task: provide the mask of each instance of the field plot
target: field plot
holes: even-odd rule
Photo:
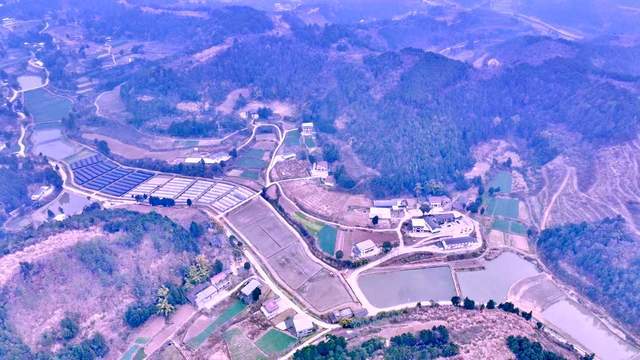
[[[342,192],[330,191],[323,187],[313,180],[294,180],[282,184],[283,190],[287,196],[306,212],[317,216],[348,225],[369,226],[368,209],[372,204],[371,200],[362,195],[355,195]]]
[[[72,107],[71,101],[63,97],[55,95],[44,89],[38,89],[24,93],[25,103],[25,107],[33,117],[36,124],[55,123],[60,123],[63,118],[68,115]]]
[[[527,229],[525,225],[517,221],[502,219],[495,219],[492,225],[492,229],[514,234],[523,235],[527,234]]]
[[[374,232],[362,230],[347,230],[339,229],[336,240],[335,251],[342,250],[345,258],[350,258],[352,251],[354,245],[365,240],[372,240],[377,246],[381,246],[387,241],[393,244],[399,241],[397,235],[394,231],[384,232]]]
[[[285,138],[284,143],[285,146],[295,147],[300,145],[300,141],[301,135],[299,131],[296,130],[288,132]]]
[[[190,348],[195,349],[199,348],[207,339],[210,335],[223,325],[232,319],[243,311],[247,307],[244,303],[238,300],[233,303],[226,309],[213,321],[207,326],[201,332],[190,339],[187,340],[187,344]]]
[[[500,171],[489,183],[489,188],[498,188],[501,190],[498,192],[507,194],[512,192],[512,176],[510,172]]]
[[[254,345],[243,333],[241,329],[237,327],[233,327],[224,332],[223,337],[227,345],[231,360],[256,360],[267,359],[267,357],[261,352],[259,348]]]
[[[343,304],[353,301],[345,286],[338,277],[326,270],[318,263],[312,260],[306,253],[301,243],[294,232],[260,199],[255,199],[230,213],[228,219],[238,230],[257,250],[266,261],[275,274],[289,287],[320,312],[326,311]]]
[[[235,166],[243,168],[256,169],[261,169],[266,167],[267,163],[264,158],[266,151],[258,149],[248,149],[248,150],[241,152],[238,158],[234,163]]]
[[[493,197],[488,200],[487,212],[486,215],[491,216],[498,216],[516,219],[518,219],[519,215],[519,202],[517,199],[509,198],[497,198]]]
[[[276,355],[282,353],[287,350],[297,342],[297,339],[288,334],[274,328],[270,329],[256,341],[256,346],[266,354],[271,355]]]
[[[165,198],[169,198],[176,199],[187,189],[194,183],[194,179],[185,178],[181,178],[175,177],[155,191],[152,195],[158,197]]]
[[[158,175],[139,185],[129,192],[128,195],[132,196],[139,195],[148,195],[150,194],[161,186],[167,183],[172,177],[167,175]]]

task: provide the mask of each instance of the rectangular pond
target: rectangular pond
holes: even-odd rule
[[[595,353],[598,357],[604,360],[608,360],[631,359],[638,354],[638,350],[629,345],[606,328],[606,326],[581,305],[573,301],[565,299],[554,303],[542,312],[542,317],[556,327],[584,346],[590,351]]]
[[[437,301],[449,301],[456,293],[451,272],[449,267],[443,266],[441,267],[436,267],[365,273],[359,276],[358,283],[362,291],[372,305],[381,308],[432,300]]]
[[[484,303],[491,299],[498,302],[506,301],[508,292],[512,285],[521,280],[539,273],[535,265],[515,254],[509,252],[505,252],[493,260],[486,262],[485,269],[478,271],[463,271],[456,273],[463,296],[466,296],[478,302]]]

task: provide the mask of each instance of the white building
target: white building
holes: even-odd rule
[[[208,157],[207,156],[195,157],[189,157],[184,160],[185,163],[190,164],[196,164],[202,161],[206,164],[216,164],[230,160],[231,156],[227,153],[223,152],[217,152]]]
[[[293,324],[293,329],[295,334],[297,338],[302,338],[309,335],[315,331],[315,326],[309,317],[301,314],[296,314],[293,318],[292,322]]]
[[[446,239],[441,241],[442,247],[446,250],[451,250],[460,249],[472,246],[477,244],[477,239],[469,236],[464,236],[466,237],[452,238]]]
[[[417,233],[422,233],[428,231],[427,225],[425,219],[421,218],[412,218],[411,220],[412,232]]]
[[[196,294],[195,300],[197,308],[200,310],[205,308],[209,308],[208,304],[215,296],[218,292],[218,290],[215,286],[211,285]]]
[[[451,199],[447,196],[429,196],[428,200],[429,206],[433,209],[437,209],[450,210],[451,208]]]
[[[380,250],[373,241],[369,239],[355,244],[352,250],[354,258],[364,258],[374,256],[379,254]]]
[[[309,136],[313,135],[314,126],[313,122],[305,122],[303,123],[302,124],[302,132],[301,132],[303,136]]]
[[[313,163],[311,171],[311,176],[313,177],[317,177],[322,179],[326,179],[329,175],[328,163],[325,161],[321,161]]]
[[[239,291],[242,299],[245,303],[251,303],[253,302],[252,293],[255,289],[260,287],[260,282],[254,279],[253,279]]]

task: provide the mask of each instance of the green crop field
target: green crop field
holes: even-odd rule
[[[516,221],[512,221],[511,224],[510,228],[510,232],[515,234],[522,235],[526,235],[527,233],[527,229],[525,225],[521,223]]]
[[[295,130],[288,133],[287,134],[284,142],[285,146],[296,146],[300,145],[300,139],[301,135],[299,131]]]
[[[68,115],[72,108],[72,104],[71,101],[63,97],[54,95],[43,89],[38,89],[24,93],[25,103],[25,107],[33,117],[36,124],[47,123],[54,123],[61,122],[62,119]]]
[[[492,225],[492,229],[498,230],[504,232],[509,232],[510,226],[510,221],[502,219],[495,219]]]
[[[260,171],[252,170],[244,170],[240,176],[241,177],[253,180],[259,180],[260,176]]]
[[[498,216],[510,218],[514,219],[518,219],[519,213],[519,202],[517,199],[509,198],[491,198],[488,200],[487,215],[492,216]]]
[[[336,239],[337,235],[337,230],[334,226],[324,225],[318,233],[318,237],[319,245],[320,249],[326,253],[333,256],[334,255]]]
[[[314,141],[313,137],[307,136],[309,137],[305,137],[305,143],[308,148],[315,148],[316,146],[315,139]]]
[[[517,221],[512,220],[500,219],[495,219],[492,225],[492,229],[508,233],[519,235],[527,235],[527,229],[525,225]]]
[[[256,344],[260,350],[269,355],[273,355],[282,353],[287,350],[297,342],[296,338],[277,329],[273,328],[268,330],[264,335],[257,340]]]
[[[309,219],[299,212],[295,212],[293,216],[295,220],[303,226],[308,232],[314,236],[318,236],[317,235],[323,227],[325,225],[321,223],[311,219]]]
[[[202,332],[190,339],[187,343],[192,349],[196,349],[201,346],[212,333],[217,329],[232,319],[240,313],[246,308],[246,305],[239,300],[237,300],[230,306],[217,318],[206,327]]]
[[[231,360],[257,360],[268,359],[242,332],[239,328],[233,327],[224,332],[223,337],[227,345],[228,350],[230,354]]]
[[[489,183],[489,187],[500,188],[500,193],[511,193],[512,189],[512,177],[511,173],[504,171],[500,171]]]
[[[264,155],[265,151],[258,149],[250,149],[241,152],[238,158],[233,165],[244,168],[256,169],[260,169],[266,167],[267,162],[262,159]]]

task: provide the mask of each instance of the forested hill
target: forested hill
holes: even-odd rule
[[[251,98],[264,101],[279,100],[291,103],[300,109],[301,116],[295,120],[314,121],[322,134],[321,142],[349,143],[366,165],[376,169],[382,175],[368,182],[376,197],[412,191],[416,183],[433,179],[445,182],[461,181],[462,174],[472,166],[470,147],[492,138],[508,138],[517,143],[530,164],[540,165],[554,158],[562,148],[554,148],[550,136],[558,129],[572,133],[594,147],[625,141],[636,136],[640,111],[638,68],[624,64],[638,51],[605,43],[578,43],[530,35],[530,29],[501,15],[481,16],[486,10],[464,12],[451,22],[418,15],[392,21],[386,20],[357,24],[309,25],[292,13],[278,13],[278,31],[268,32],[274,23],[261,12],[243,8],[237,21],[244,23],[249,18],[261,19],[255,29],[237,25],[235,33],[251,32],[252,36],[234,37],[230,47],[206,62],[180,67],[158,62],[129,80],[123,94],[130,112],[134,113],[140,98],[148,92],[163,95],[156,98],[153,111],[162,111],[164,99],[220,103],[230,91],[240,88],[251,88]],[[448,34],[472,47],[495,43],[486,49],[500,58],[499,65],[478,68],[442,55],[404,46],[410,44],[424,45],[410,34],[422,23],[434,31],[424,37],[430,42],[444,47]]]
[[[640,289],[638,285],[640,281],[640,257],[637,250],[637,240],[627,233],[622,217],[591,223],[571,224],[543,231],[538,238],[538,248],[543,260],[552,270],[589,297],[593,301],[603,306],[620,321],[630,326],[637,332],[640,328]]]
[[[237,43],[224,53],[194,71],[194,79],[206,74],[207,81],[225,86],[210,87],[213,97],[219,98],[236,87],[251,87],[263,98],[291,101],[303,107],[305,120],[313,120],[328,137],[352,142],[353,149],[366,164],[380,171],[381,176],[371,182],[371,189],[379,196],[411,191],[417,182],[433,179],[452,182],[471,166],[470,146],[494,137],[514,137],[529,149],[529,160],[535,164],[542,164],[552,159],[559,151],[549,146],[545,132],[558,126],[580,135],[583,139],[597,146],[632,139],[637,131],[640,105],[636,94],[614,84],[621,77],[606,72],[592,64],[581,49],[546,59],[537,64],[517,62],[495,70],[478,70],[467,64],[436,54],[415,49],[382,52],[374,51],[359,28],[328,26],[323,28],[292,26],[294,33],[289,37],[264,37],[254,41]],[[348,118],[346,125],[336,131],[335,118]],[[361,61],[354,62],[348,55],[353,52],[365,53]],[[632,76],[623,80],[637,86],[639,80]]]

